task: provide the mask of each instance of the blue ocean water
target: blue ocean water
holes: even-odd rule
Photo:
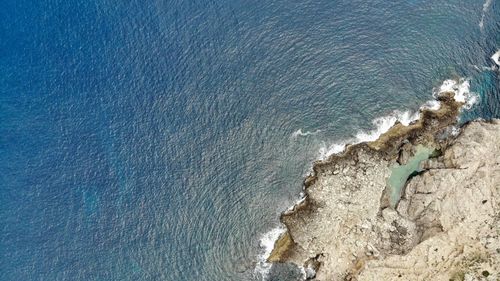
[[[462,120],[500,118],[499,73],[490,57],[500,48],[500,2],[492,0],[320,1],[105,1],[52,1],[2,0],[0,10],[0,280],[262,280],[255,268],[262,251],[260,237],[278,224],[278,215],[298,198],[304,176],[322,147],[353,136],[357,131],[371,129],[371,120],[396,110],[417,109],[445,79],[468,78],[480,101],[463,114]],[[277,273],[268,278],[281,281],[287,278]],[[309,135],[294,134],[299,129]]]

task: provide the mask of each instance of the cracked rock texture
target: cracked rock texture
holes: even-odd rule
[[[477,122],[470,123],[464,128],[462,133],[440,158],[429,160],[438,164],[421,163],[429,169],[421,174],[412,178],[406,186],[405,195],[397,207],[398,214],[406,220],[413,222],[417,227],[415,235],[420,242],[404,255],[388,255],[382,258],[367,261],[357,280],[499,280],[500,262],[500,197],[500,123],[497,119],[491,123]]]
[[[444,101],[440,113],[427,113],[419,123],[404,129],[404,133],[389,132],[391,138],[397,135],[396,141],[391,139],[391,147],[386,147],[376,142],[357,145],[341,156],[329,160],[327,164],[316,166],[314,177],[305,180],[307,199],[292,212],[283,214],[281,218],[288,230],[277,243],[280,247],[275,248],[269,259],[273,262],[290,262],[306,268],[308,279],[325,281],[340,280],[500,280],[500,121],[482,122],[471,122],[464,126],[457,137],[449,133],[455,121],[458,107],[449,101]],[[418,143],[435,148],[442,153],[421,163],[422,171],[408,179],[401,199],[394,209],[387,202],[387,182],[393,165],[407,161]]]

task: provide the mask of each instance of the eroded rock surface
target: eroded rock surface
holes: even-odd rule
[[[314,174],[305,181],[306,200],[293,211],[283,214],[281,219],[289,231],[276,242],[278,246],[268,259],[273,262],[290,262],[305,267],[308,279],[323,280],[498,280],[500,263],[500,207],[498,196],[500,189],[500,121],[473,122],[466,125],[458,137],[451,134],[460,106],[450,95],[440,97],[442,107],[437,111],[426,110],[421,113],[422,119],[409,126],[397,125],[375,142],[350,146],[343,155],[333,156],[326,161],[314,164]],[[431,147],[442,153],[420,164],[424,170],[408,179],[403,195],[395,209],[388,202],[387,180],[391,174],[391,167],[407,162],[417,145]]]
[[[464,128],[463,132],[441,157],[430,161],[440,165],[423,163],[423,167],[429,167],[425,172],[411,179],[406,188],[406,194],[397,207],[398,215],[412,222],[417,226],[415,234],[419,243],[405,255],[388,255],[380,259],[367,261],[357,280],[500,280],[500,202],[499,198],[500,186],[500,123],[497,119],[491,123],[479,122],[470,123]]]

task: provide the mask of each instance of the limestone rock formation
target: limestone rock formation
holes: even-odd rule
[[[304,267],[308,279],[325,281],[340,280],[500,280],[500,121],[474,122],[465,125],[457,137],[453,132],[460,106],[449,93],[440,97],[441,107],[438,111],[427,110],[421,111],[421,119],[409,126],[396,125],[378,141],[350,146],[344,154],[333,156],[326,161],[314,164],[314,174],[305,180],[305,201],[292,212],[284,213],[281,218],[288,230],[277,242],[276,247],[268,259],[273,262],[290,262]],[[393,171],[393,167],[407,163],[415,153],[417,144],[433,148],[435,152],[431,158],[420,163],[421,168],[408,178],[396,206],[390,205],[388,179]]]
[[[499,280],[500,264],[500,146],[500,121],[496,120],[490,123],[482,122],[474,122],[465,126],[462,133],[446,151],[442,157],[427,161],[438,163],[434,164],[423,163],[423,167],[428,167],[424,172],[412,178],[407,184],[404,196],[396,208],[399,216],[414,223],[417,227],[413,232],[418,243],[404,255],[387,255],[382,258],[367,261],[357,279],[364,280]]]

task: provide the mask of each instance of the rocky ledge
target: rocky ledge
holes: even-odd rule
[[[438,99],[441,105],[438,110],[421,109],[420,119],[408,126],[397,124],[375,141],[348,146],[344,153],[314,164],[312,173],[305,181],[305,198],[290,211],[283,213],[280,219],[287,229],[276,242],[268,261],[293,263],[304,268],[307,279],[324,281],[341,280],[500,280],[500,262],[500,124],[500,120],[470,122],[458,129],[455,124],[462,104],[454,100],[453,93],[443,93]],[[418,168],[408,174],[403,173],[395,175],[398,167],[404,167],[414,161],[420,147],[430,149],[431,153],[417,163]],[[403,184],[400,191],[389,183],[391,177],[400,176]]]

